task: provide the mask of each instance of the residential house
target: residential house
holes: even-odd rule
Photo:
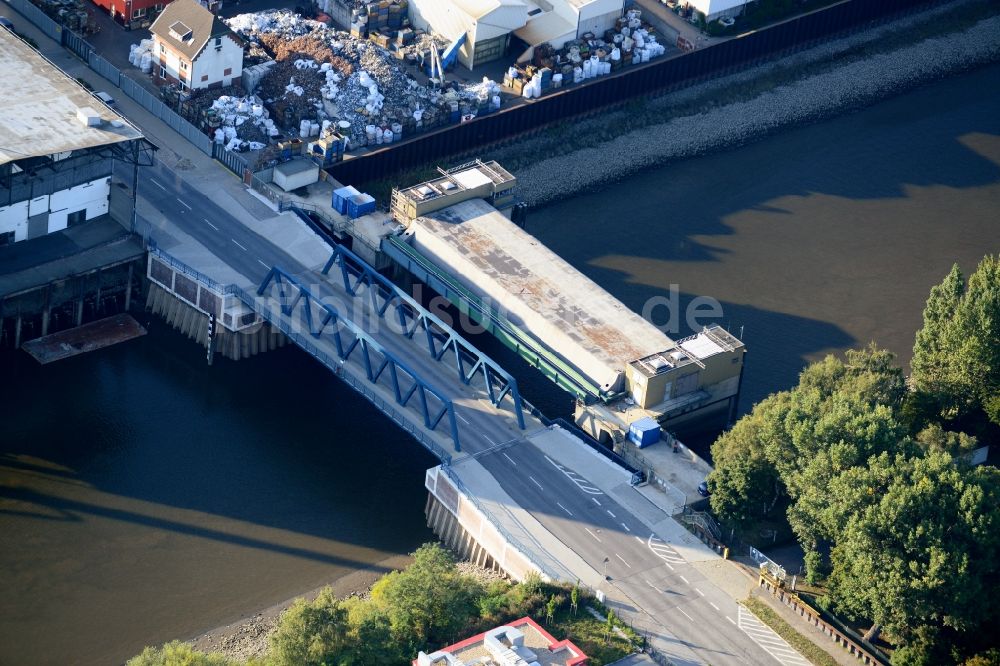
[[[220,20],[196,0],[174,0],[159,15],[150,28],[153,38],[154,76],[172,83],[178,83],[183,90],[191,90],[230,85],[233,80],[241,78],[243,58],[243,41]]]

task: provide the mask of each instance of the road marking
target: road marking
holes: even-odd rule
[[[206,218],[203,218],[206,223],[215,230],[219,232],[219,228],[217,227],[210,221]]]
[[[544,487],[536,480],[531,476],[529,474],[529,479],[537,486],[544,491]]]
[[[270,266],[266,263],[260,259],[257,259],[258,263],[259,263],[266,268],[270,269]]]
[[[620,524],[624,527],[626,531],[631,532],[630,528],[623,522]]]
[[[512,465],[516,466],[518,464],[511,458],[505,453],[502,452],[502,454]]]
[[[456,417],[466,424],[469,425],[469,421],[465,419],[462,415],[456,412]]]
[[[694,588],[697,593],[702,597],[706,596],[705,595],[700,589],[696,588]]]
[[[596,498],[592,497],[591,496],[592,501],[599,506],[603,506],[601,504]]]
[[[149,178],[150,183],[151,182],[162,190],[166,192],[167,188],[154,179],[153,178]]]
[[[640,536],[635,535],[635,537],[640,543],[644,543]]]
[[[680,608],[676,609],[691,621],[694,622],[693,618]]]
[[[486,435],[482,433],[482,437],[488,441],[491,445],[496,446],[497,444],[496,442]]]
[[[560,503],[556,502],[558,506],[562,509],[571,517],[574,515]]]
[[[604,493],[578,474],[558,464],[546,455],[545,459],[568,478],[584,492],[591,495],[603,495]]]
[[[616,557],[624,563],[627,567],[632,568],[630,564],[623,558],[618,554],[616,552]]]
[[[177,201],[182,205],[188,209],[189,211],[193,210],[191,206],[179,198],[177,198]]]
[[[670,569],[672,571],[674,571],[674,567],[668,562],[664,561],[664,565]]]
[[[247,252],[247,248],[242,245],[233,239],[231,239],[232,242],[243,250]]]
[[[758,619],[754,614],[743,606],[739,604],[738,612],[738,627],[752,639],[755,643],[778,661],[785,666],[807,666],[811,663],[807,660],[769,627]]]
[[[648,580],[645,580],[648,586],[655,590],[655,591],[660,592],[659,588],[658,588]]]
[[[588,528],[584,529],[594,538],[599,542],[602,542],[600,538]]]
[[[731,622],[731,623],[735,625],[737,624],[733,619],[728,616],[726,616],[726,619]]]
[[[616,518],[615,514],[613,513],[609,510],[607,510],[607,512],[612,518]]]
[[[656,534],[652,532],[647,542],[648,547],[661,559],[668,564],[684,564],[686,561],[682,558],[678,552],[654,535]]]
[[[709,602],[710,607],[711,606],[717,611],[721,612],[718,606],[711,602]]]
[[[684,582],[686,585],[690,585],[689,581],[683,575],[679,575],[679,578],[684,581]]]

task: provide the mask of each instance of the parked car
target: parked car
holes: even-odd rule
[[[0,16],[0,26],[4,27],[14,33],[14,25],[8,18],[4,16]]]
[[[108,92],[99,91],[92,94],[96,97],[109,106],[115,106],[115,100]]]
[[[729,16],[718,19],[718,21],[722,26],[726,27],[730,27],[735,24],[735,18]]]
[[[697,493],[703,497],[707,497],[711,494],[708,488],[707,480],[704,480],[698,485],[697,489]]]

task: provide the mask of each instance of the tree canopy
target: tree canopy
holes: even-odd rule
[[[966,282],[957,266],[931,291],[916,339],[909,387],[892,354],[875,346],[846,353],[843,360],[830,356],[804,369],[795,388],[769,396],[711,446],[715,468],[709,478],[711,507],[718,517],[735,525],[749,526],[779,506],[806,553],[806,576],[812,581],[828,571],[827,600],[833,610],[886,629],[901,643],[892,661],[899,664],[953,663],[983,647],[977,637],[1000,622],[990,592],[1000,587],[1000,474],[994,466],[968,467],[968,455],[978,446],[977,435],[996,438],[1000,421],[1000,259],[988,255]]]

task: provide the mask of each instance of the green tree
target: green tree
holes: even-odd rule
[[[352,640],[347,609],[334,595],[328,586],[323,589],[312,603],[299,598],[281,615],[277,628],[271,638],[270,660],[276,666],[319,666],[341,664],[351,652]]]
[[[611,635],[613,631],[615,624],[615,618],[613,610],[609,610],[606,618],[605,633],[606,643],[610,643]]]
[[[920,638],[917,628],[947,627],[968,632],[993,613],[991,597],[983,591],[1000,589],[1000,570],[995,562],[1000,553],[1000,471],[991,467],[968,468],[945,452],[930,452],[920,458],[884,453],[871,459],[867,465],[847,470],[830,483],[830,494],[837,500],[831,503],[826,520],[837,533],[829,582],[830,599],[838,610],[858,618],[864,618],[904,639]]]
[[[571,609],[575,617],[578,608],[579,594],[579,581],[577,581],[571,590]]]
[[[786,493],[777,469],[768,458],[763,444],[769,432],[777,425],[776,421],[788,397],[787,392],[770,397],[756,406],[752,413],[739,420],[732,429],[724,433],[712,444],[712,454],[715,467],[709,475],[710,502],[713,512],[721,518],[745,526],[768,514]]]
[[[458,574],[452,556],[438,544],[425,544],[413,553],[414,562],[404,571],[390,573],[378,581],[372,588],[372,600],[384,610],[389,620],[392,632],[403,654],[414,654],[421,649],[448,643],[455,638],[476,614],[478,599],[484,591],[476,580]]]
[[[546,604],[546,623],[547,625],[551,624],[554,619],[555,614],[557,607],[557,602],[555,594],[551,594],[550,598]]]
[[[127,666],[235,666],[235,663],[218,653],[205,653],[195,650],[189,644],[173,641],[159,648],[147,647],[138,655],[128,660]]]
[[[924,312],[924,326],[917,332],[911,365],[916,404],[932,412],[926,416],[955,420],[977,413],[982,413],[995,424],[1000,424],[1000,257],[988,255],[981,262],[966,284],[958,267],[954,266],[941,284],[932,288]]]

